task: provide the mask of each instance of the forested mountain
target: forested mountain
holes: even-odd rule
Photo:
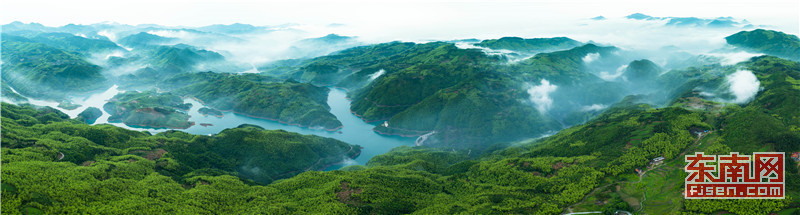
[[[645,195],[636,187],[645,186],[648,203],[643,212],[654,213],[681,211],[707,213],[723,210],[735,213],[752,213],[779,210],[789,205],[797,195],[798,171],[793,160],[787,158],[787,200],[679,200],[683,163],[679,155],[700,151],[715,153],[738,151],[748,154],[760,150],[791,152],[799,150],[800,140],[795,130],[797,110],[792,104],[799,102],[798,84],[791,81],[800,74],[799,63],[771,57],[761,57],[738,65],[753,71],[765,85],[765,90],[752,102],[745,106],[727,105],[723,108],[698,109],[697,104],[710,103],[701,99],[686,103],[678,102],[669,107],[657,108],[637,102],[639,98],[629,97],[586,124],[567,129],[553,136],[529,143],[492,148],[480,157],[464,151],[449,151],[426,147],[403,147],[373,158],[367,166],[357,166],[330,172],[308,172],[266,185],[257,185],[228,175],[250,178],[258,171],[254,168],[230,168],[255,161],[239,158],[257,153],[246,145],[224,148],[215,148],[249,141],[270,141],[264,137],[254,138],[253,132],[263,135],[278,135],[285,141],[293,142],[289,133],[263,131],[256,128],[235,128],[210,137],[189,135],[181,132],[168,132],[152,136],[109,126],[89,126],[67,121],[56,113],[3,104],[3,138],[4,210],[11,211],[21,210],[46,212],[136,210],[159,212],[190,212],[247,213],[255,210],[279,213],[300,213],[325,211],[333,213],[560,213],[567,207],[609,211],[632,210],[641,206],[637,196]],[[647,165],[650,158],[665,156],[667,164],[653,170],[639,182],[632,169]],[[72,192],[84,190],[75,183],[52,184],[56,179],[92,184],[92,192]],[[711,130],[708,134],[696,136],[690,130]],[[288,150],[275,155],[292,156],[299,151]],[[302,162],[309,164],[324,156],[312,156]],[[80,151],[93,147],[95,153],[108,153],[102,156]],[[114,187],[125,192],[113,192],[95,187]],[[587,194],[600,205],[583,200]],[[58,140],[72,142],[69,146],[59,144]],[[26,138],[40,138],[35,145]],[[75,198],[88,200],[84,202],[70,201]],[[29,175],[49,175],[35,179]],[[345,144],[339,153],[348,152]],[[101,200],[90,196],[106,196]],[[665,188],[664,195],[656,194]]]
[[[692,213],[764,214],[796,212],[800,195],[800,174],[796,160],[787,157],[800,151],[800,69],[797,36],[769,30],[743,31],[726,37],[727,44],[711,53],[696,54],[668,47],[642,51],[561,37],[547,38],[504,37],[499,39],[420,42],[391,42],[362,45],[361,37],[319,34],[283,41],[279,48],[263,45],[261,37],[294,35],[300,28],[238,24],[197,27],[102,24],[53,27],[15,22],[4,26],[2,41],[2,141],[2,214],[110,214],[131,213],[162,214],[325,214],[556,214],[597,211],[607,214],[626,212],[649,214]],[[766,152],[786,152],[786,200],[684,200],[684,155],[699,152],[714,154]],[[735,32],[745,23],[731,18],[657,17],[634,13],[627,21],[656,21],[658,26],[722,28]],[[270,56],[241,57],[256,49],[274,49],[293,60]],[[656,157],[665,157],[663,165],[650,165]]]
[[[451,43],[435,42],[418,44],[394,42],[353,48],[299,63],[276,64],[265,69],[265,74],[276,75],[320,85],[332,85],[351,89],[352,111],[367,121],[389,121],[374,130],[386,134],[408,135],[415,136],[430,133],[434,136],[426,144],[462,148],[483,148],[496,141],[511,141],[539,136],[585,120],[583,114],[575,112],[586,106],[601,103],[609,104],[622,98],[622,87],[602,80],[594,75],[585,62],[587,56],[601,58],[595,64],[609,59],[616,60],[612,53],[617,49],[610,47],[602,47],[591,44],[559,52],[543,53],[515,64],[504,64],[504,57],[486,54],[481,49],[462,49]],[[495,48],[506,48],[528,52],[535,52],[557,49],[568,49],[581,43],[567,38],[546,38],[538,39],[504,38],[499,40],[488,40],[478,44]],[[526,92],[525,85],[539,85],[543,79],[560,86],[567,85],[553,95],[568,97],[579,97],[584,99],[577,101],[573,99],[557,100],[552,111],[538,110],[528,103],[530,93]],[[605,87],[606,91],[591,90]]]
[[[728,44],[748,50],[786,58],[797,61],[800,60],[800,39],[795,35],[787,34],[782,32],[760,29],[750,31],[743,31],[729,36],[725,38]]]
[[[155,46],[172,43],[179,41],[175,38],[171,38],[163,37],[151,34],[144,32],[139,32],[141,33],[134,34],[121,38],[119,41],[120,44],[131,47],[140,47]]]
[[[498,39],[484,40],[474,45],[494,49],[503,49],[507,50],[531,53],[535,53],[569,49],[578,46],[583,45],[582,43],[566,37],[546,38],[538,38],[526,39],[518,37],[505,37]]]
[[[255,117],[264,118],[298,126],[336,130],[342,127],[341,122],[337,120],[335,116],[329,112],[330,108],[326,102],[329,89],[291,80],[280,82],[266,82],[262,80],[253,80],[259,75],[230,75],[216,76],[211,73],[195,73],[199,79],[205,79],[176,90],[180,94],[194,97],[211,107],[222,110],[230,111]]]
[[[171,131],[152,135],[148,133],[127,130],[110,125],[91,126],[72,120],[62,113],[48,108],[39,109],[2,103],[2,152],[3,177],[2,192],[3,213],[91,213],[96,212],[111,213],[135,210],[164,213],[202,212],[221,212],[227,210],[219,207],[210,207],[202,202],[192,203],[182,200],[193,196],[217,193],[202,187],[224,180],[218,185],[228,187],[235,183],[248,188],[245,184],[268,183],[274,180],[290,177],[305,171],[321,169],[328,165],[341,161],[342,157],[356,157],[361,148],[332,139],[281,131],[269,131],[256,127],[244,125],[211,136],[190,134],[178,131]],[[211,201],[227,201],[226,197]]]
[[[108,103],[104,104],[103,108],[110,114],[109,122],[122,122],[127,125],[143,127],[164,128],[177,128],[175,129],[187,128],[195,124],[188,121],[189,117],[185,112],[192,106],[188,103],[184,103],[182,98],[176,95],[169,93],[158,93],[153,91],[139,92],[132,92],[127,92],[115,95]]]
[[[353,111],[368,121],[388,119],[388,126],[377,126],[376,131],[392,134],[417,135],[434,132],[430,144],[460,148],[482,148],[499,141],[512,141],[539,136],[582,121],[578,119],[570,121],[568,117],[583,106],[618,101],[622,95],[621,88],[613,83],[603,81],[588,71],[582,58],[590,54],[610,55],[614,48],[588,45],[564,51],[540,54],[516,64],[504,65],[476,49],[459,49],[449,44],[442,44],[436,49],[412,59],[425,59],[408,64],[414,66],[395,72],[388,72],[362,89],[353,93]],[[604,91],[591,90],[605,87]],[[387,92],[403,92],[401,94]]]
[[[3,36],[2,41],[2,80],[23,95],[41,98],[63,98],[67,93],[84,92],[95,90],[108,86],[99,66],[90,63],[80,56],[69,52],[40,43],[28,41],[23,38]]]
[[[640,13],[635,13],[630,15],[626,16],[627,19],[637,20],[656,21],[662,21],[663,25],[667,26],[682,27],[697,27],[720,28],[753,27],[747,20],[737,20],[732,17],[703,18],[693,17],[655,17],[647,15]]]
[[[89,56],[97,53],[124,52],[128,51],[113,42],[106,39],[101,39],[89,38],[66,33],[55,32],[53,33],[44,33],[38,34],[34,37],[30,38],[31,41],[41,43],[56,48],[69,52]],[[10,36],[14,36],[7,34],[3,37]]]

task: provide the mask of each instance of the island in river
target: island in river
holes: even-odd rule
[[[191,127],[195,123],[189,121],[189,116],[186,112],[192,105],[188,103],[183,103],[183,99],[176,95],[169,93],[158,93],[154,91],[145,91],[143,92],[131,91],[118,94],[102,107],[103,109],[111,115],[108,119],[109,122],[121,122],[129,126],[157,128],[164,128],[183,129]]]

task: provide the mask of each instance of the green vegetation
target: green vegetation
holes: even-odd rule
[[[484,40],[474,45],[494,49],[500,49],[523,52],[535,53],[569,49],[583,45],[582,43],[565,37],[545,38],[539,38],[525,39],[517,37],[502,37],[504,38],[496,39]]]
[[[415,136],[435,132],[425,144],[458,148],[470,148],[481,149],[495,142],[513,141],[540,136],[567,126],[583,122],[598,112],[585,112],[580,105],[611,104],[621,99],[624,91],[621,85],[605,81],[591,74],[583,59],[590,53],[604,59],[614,59],[615,47],[602,47],[590,44],[563,51],[539,54],[516,64],[507,64],[502,57],[488,55],[478,49],[460,49],[451,43],[435,42],[421,44],[393,42],[353,48],[303,62],[283,61],[262,69],[265,73],[322,85],[333,85],[350,89],[349,96],[352,100],[351,110],[368,122],[388,120],[388,126],[377,126],[374,130],[386,134]],[[555,99],[552,111],[538,110],[529,102],[530,96],[526,91],[533,85],[538,85],[544,78],[560,88],[551,97],[570,99]],[[537,47],[554,47],[565,48],[581,44],[567,38],[535,39],[517,41],[512,38],[504,38],[490,44],[513,44],[530,48]]]
[[[776,31],[770,30],[759,29],[751,31],[742,31],[725,38],[727,43],[748,50],[786,58],[791,60],[800,61],[800,40],[797,36]]]
[[[319,169],[348,157],[357,157],[360,148],[332,139],[280,131],[268,131],[251,126],[229,129],[213,136],[193,135],[177,131],[170,131],[153,135],[143,132],[132,131],[110,125],[89,126],[70,119],[64,114],[49,108],[35,109],[30,106],[19,106],[2,103],[2,195],[2,214],[33,213],[129,213],[133,211],[145,213],[236,213],[253,210],[274,212],[299,210],[295,203],[286,201],[295,197],[275,198],[274,194],[292,195],[285,189],[291,186],[255,186],[255,184],[293,176],[304,171]],[[302,189],[292,189],[298,193]]]
[[[30,38],[32,41],[44,44],[50,46],[73,53],[77,53],[86,56],[91,56],[91,54],[106,53],[115,51],[122,52],[127,52],[127,51],[112,41],[101,39],[92,39],[74,35],[69,33],[42,33]]]
[[[144,47],[161,45],[169,43],[173,43],[177,40],[175,38],[171,38],[163,37],[151,34],[145,32],[141,32],[136,34],[131,35],[121,38],[118,42],[123,45],[131,47]]]
[[[39,43],[32,42],[16,41],[3,37],[2,44],[2,59],[4,63],[2,69],[2,80],[23,95],[38,98],[61,99],[70,92],[85,92],[100,89],[107,86],[106,79],[100,72],[101,68],[86,61],[77,55]]]
[[[682,196],[685,163],[680,155],[670,160],[673,150],[660,151],[658,144],[665,143],[669,146],[677,146],[682,155],[702,151],[712,154],[726,154],[732,151],[748,154],[758,151],[774,151],[790,153],[800,151],[798,134],[796,121],[798,96],[799,91],[792,86],[787,77],[800,75],[800,67],[798,63],[773,57],[766,56],[754,58],[746,62],[740,63],[737,67],[750,70],[757,74],[764,90],[759,93],[756,100],[742,107],[730,104],[726,106],[694,97],[678,98],[672,107],[661,109],[644,110],[645,115],[613,113],[617,108],[610,110],[594,121],[604,125],[613,125],[602,119],[608,114],[630,117],[627,121],[638,122],[640,129],[636,129],[629,134],[612,138],[613,142],[602,144],[603,148],[593,150],[601,157],[616,150],[624,149],[622,153],[611,157],[608,170],[613,170],[617,168],[628,169],[606,183],[612,188],[610,195],[618,195],[636,211],[649,214],[660,214],[681,211],[695,213],[716,213],[724,211],[736,214],[756,214],[776,212],[788,207],[796,207],[797,191],[800,186],[800,178],[795,161],[787,160],[786,178],[787,200],[684,200]],[[682,136],[688,136],[688,132],[684,131],[666,136],[659,136],[658,130],[678,128],[675,123],[712,131],[685,144]],[[639,179],[626,176],[631,167],[638,166],[645,170],[644,166],[651,157],[664,155],[668,161],[650,170]],[[571,128],[562,132],[549,140],[575,141],[573,137],[559,137],[563,133],[571,133],[589,137],[602,137],[591,132],[599,127],[589,130],[585,128],[573,132]],[[592,199],[599,199],[599,194],[592,194],[584,201],[572,208],[597,209]],[[671,110],[673,116],[679,116],[680,121],[650,118],[651,114],[664,116],[664,112],[658,110]],[[637,159],[638,155],[647,155],[647,149],[655,149],[662,154],[646,156]],[[532,154],[547,153],[547,139],[539,146],[542,150]],[[636,123],[624,123],[618,127],[625,129],[625,124],[635,125]],[[581,147],[585,147],[591,142],[582,142]],[[638,159],[639,165],[628,165],[625,163],[636,163]],[[604,146],[618,144],[614,148]],[[690,107],[692,111],[681,109]],[[643,150],[636,147],[646,147]],[[630,151],[640,150],[636,153]]]
[[[111,122],[122,122],[130,126],[135,126],[157,128],[188,128],[195,123],[188,121],[189,115],[185,112],[191,107],[191,103],[183,103],[183,99],[176,95],[169,93],[158,93],[154,91],[139,92],[133,91],[121,93],[116,95],[107,103],[102,107],[111,115],[108,120]]]
[[[72,102],[68,100],[64,100],[59,103],[57,107],[62,108],[68,110],[73,110],[78,108],[82,106],[82,105],[72,103]]]
[[[276,64],[271,67],[259,69],[266,70],[267,74],[283,77],[319,85],[332,85],[337,84],[346,88],[357,89],[367,84],[370,75],[382,69],[389,71],[396,71],[411,65],[405,64],[396,64],[386,61],[389,59],[402,56],[412,56],[416,53],[421,53],[436,45],[421,46],[411,43],[391,42],[367,46],[357,47],[337,52],[333,54],[312,59],[312,60],[295,65],[291,62],[282,62],[287,65]]]
[[[483,152],[422,147],[400,147],[371,159],[367,166],[353,166],[330,172],[309,171],[357,154],[359,148],[330,139],[277,131],[267,131],[251,126],[229,129],[211,137],[174,131],[151,135],[106,125],[89,126],[72,121],[56,111],[3,104],[3,212],[86,213],[112,213],[135,210],[157,213],[345,213],[372,214],[401,213],[446,214],[534,213],[559,214],[570,208],[574,211],[595,210],[609,212],[620,210],[653,214],[678,212],[746,214],[777,211],[792,206],[800,184],[796,165],[791,161],[786,170],[789,197],[785,200],[683,200],[680,196],[683,174],[681,155],[698,151],[717,153],[754,148],[765,151],[797,151],[797,140],[760,137],[761,141],[737,140],[738,133],[745,129],[764,127],[775,129],[777,133],[755,130],[760,135],[798,134],[791,127],[797,110],[776,101],[795,102],[794,94],[783,90],[796,90],[786,76],[796,76],[800,71],[797,63],[772,57],[761,57],[739,65],[755,72],[765,87],[756,100],[743,108],[733,104],[713,111],[683,109],[681,104],[657,109],[637,102],[644,97],[632,95],[585,124],[566,129],[553,136],[530,142],[494,145]],[[651,158],[665,156],[666,163],[650,170],[640,179],[634,174],[634,168],[646,169]],[[710,134],[698,137],[691,134],[690,130],[711,130]],[[759,116],[755,121],[741,121]]]
[[[186,45],[179,44],[174,46],[160,46],[149,53],[144,54],[149,58],[148,62],[151,66],[157,69],[173,73],[187,71],[191,71],[197,63],[210,63],[224,59],[224,57],[218,53],[211,51],[196,48]]]
[[[102,112],[99,108],[93,107],[89,107],[77,115],[76,120],[81,121],[88,124],[94,124],[95,121],[103,114]]]
[[[12,102],[24,102],[29,100],[25,97],[13,91],[11,87],[3,81],[0,81],[0,85],[3,89],[0,89],[0,93],[2,94],[3,99],[7,99]]]
[[[662,71],[660,67],[651,61],[646,59],[637,60],[630,63],[624,72],[623,75],[629,82],[646,84],[651,81],[656,80]]]
[[[198,110],[198,112],[201,114],[205,116],[210,115],[212,115],[216,117],[223,117],[223,113],[221,111],[214,109],[203,107]]]
[[[576,111],[584,112],[570,100],[586,105],[609,103],[620,100],[621,87],[602,80],[586,71],[582,58],[590,53],[608,54],[616,48],[587,45],[564,51],[540,54],[516,64],[505,65],[475,49],[459,49],[448,43],[428,43],[423,46],[438,45],[433,49],[412,55],[404,60],[400,55],[392,59],[395,64],[413,66],[394,72],[388,72],[362,89],[352,93],[352,111],[368,121],[388,120],[388,126],[379,126],[374,129],[382,133],[406,135],[420,135],[434,131],[436,132],[427,144],[460,148],[472,148],[481,149],[495,142],[512,141],[539,136],[575,123],[584,122],[579,119],[563,122],[563,118]],[[556,99],[552,112],[538,110],[528,102],[530,95],[526,91],[532,85],[538,85],[543,78],[561,87],[552,97],[569,99]],[[581,84],[580,88],[570,87]]]
[[[374,121],[387,119],[420,102],[427,97],[432,95],[438,91],[453,86],[482,72],[492,60],[480,51],[475,49],[460,49],[449,43],[428,43],[419,45],[392,58],[393,64],[407,65],[407,68],[383,68],[388,72],[362,89],[352,94],[353,101],[351,109],[367,121]]]
[[[182,96],[193,96],[210,106],[201,110],[207,114],[231,111],[302,126],[319,127],[332,130],[341,126],[326,104],[329,89],[311,84],[342,86],[351,90],[352,110],[367,120],[389,120],[374,129],[379,132],[408,135],[432,134],[422,147],[400,147],[371,159],[365,166],[350,166],[327,172],[314,171],[360,155],[360,147],[333,139],[244,125],[211,135],[196,135],[174,130],[153,134],[106,125],[86,125],[103,111],[89,108],[74,119],[54,109],[2,103],[2,185],[2,214],[111,214],[128,213],[205,214],[317,214],[560,214],[566,212],[601,211],[607,214],[620,210],[649,214],[682,213],[717,213],[750,214],[796,211],[800,197],[800,171],[796,162],[786,159],[786,200],[683,200],[684,154],[702,151],[717,155],[733,151],[749,154],[758,151],[799,152],[800,144],[800,63],[771,56],[757,57],[733,66],[709,65],[673,70],[658,76],[662,69],[648,60],[632,61],[623,75],[627,80],[655,86],[657,93],[623,97],[625,88],[633,85],[607,82],[594,75],[589,66],[614,61],[616,48],[589,44],[561,51],[540,54],[513,64],[475,49],[459,49],[452,44],[436,42],[421,44],[395,42],[354,48],[311,60],[281,62],[265,72],[279,77],[202,72],[187,73],[198,61],[186,60],[205,55],[183,46],[146,48],[163,60],[148,61],[155,66],[135,75],[154,75],[150,84],[170,93],[129,91],[115,96],[104,108],[113,115],[109,119],[147,126],[176,127],[189,125]],[[727,104],[709,99],[724,100],[731,96],[724,77],[738,70],[752,70],[762,85],[755,99],[747,104]],[[530,101],[532,85],[544,85],[543,79],[558,87],[551,110],[538,110]],[[59,50],[37,43],[15,40],[2,46],[23,46],[37,50]],[[506,38],[494,41],[495,45],[526,46],[533,42]],[[582,107],[597,104],[611,106],[599,111],[582,111]],[[576,124],[549,137],[520,141]],[[664,156],[664,165],[650,166],[650,160]],[[52,51],[57,54],[79,58],[65,51]],[[3,85],[4,98],[10,90]],[[712,99],[701,92],[716,94]]]
[[[115,64],[126,65],[146,65],[146,67],[139,69],[132,73],[119,76],[121,86],[126,87],[151,87],[155,84],[160,82],[173,76],[198,71],[216,70],[219,72],[228,72],[228,68],[232,66],[224,62],[224,57],[220,54],[215,52],[197,48],[183,44],[179,44],[171,46],[148,46],[140,49],[136,49],[133,56],[126,58],[117,59]]]
[[[182,79],[195,80],[209,77],[205,81],[193,83],[176,91],[182,95],[192,96],[200,100],[210,107],[221,110],[230,111],[255,117],[264,118],[294,125],[331,130],[339,129],[342,125],[333,114],[329,113],[330,108],[327,104],[328,88],[320,87],[305,83],[300,83],[290,80],[283,82],[263,82],[264,80],[253,74],[249,75],[237,75],[233,74],[221,75],[215,75],[208,73],[199,73],[197,77],[186,77],[169,79],[169,83],[181,82]]]
[[[274,82],[280,82],[282,80],[274,77],[255,74],[233,74],[227,73],[205,72],[198,72],[196,73],[184,73],[175,75],[163,80],[159,81],[156,86],[161,89],[173,90],[188,86],[192,84],[200,83],[217,80],[225,79],[233,77],[236,79],[257,82],[269,83]]]

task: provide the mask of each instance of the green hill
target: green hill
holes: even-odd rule
[[[599,104],[610,104],[620,100],[625,93],[622,85],[604,81],[594,75],[583,58],[595,54],[601,63],[608,59],[616,60],[614,47],[602,47],[591,44],[551,53],[542,53],[518,63],[507,64],[502,57],[488,55],[478,49],[461,49],[451,43],[435,42],[421,44],[393,42],[353,48],[301,62],[282,62],[269,69],[265,69],[265,73],[308,82],[319,85],[332,85],[350,89],[349,96],[352,100],[351,110],[368,122],[388,120],[388,126],[383,125],[375,127],[376,131],[387,134],[416,136],[434,132],[427,144],[460,148],[483,147],[498,141],[512,141],[539,136],[585,120],[597,112],[587,113],[581,107]],[[543,80],[547,80],[562,88],[553,93],[553,97],[565,99],[554,99],[552,112],[536,110],[529,100],[531,95],[526,92],[530,86],[539,84]],[[568,38],[522,40],[520,46],[550,47],[562,43],[570,43]]]
[[[93,107],[89,107],[77,115],[76,120],[81,121],[88,124],[94,124],[94,123],[99,117],[103,115],[103,113],[99,108]]]
[[[3,38],[2,45],[2,59],[4,63],[2,69],[2,80],[21,94],[37,98],[61,99],[69,93],[84,92],[101,89],[107,86],[106,79],[101,73],[101,67],[88,62],[80,56],[49,46],[40,43],[16,41],[8,41]]]
[[[79,53],[86,56],[90,56],[92,54],[116,51],[123,52],[127,52],[127,51],[113,42],[108,40],[86,38],[67,33],[42,33],[31,39],[31,40],[70,52]]]
[[[646,59],[632,61],[627,67],[623,74],[624,77],[626,77],[627,81],[640,83],[641,82],[646,82],[656,80],[660,74],[662,70],[660,67],[651,61]]]
[[[245,75],[228,74],[224,75],[215,75],[211,73],[195,73],[194,77],[187,80],[199,80],[187,86],[179,89],[176,92],[182,95],[192,96],[202,101],[210,107],[221,110],[230,111],[255,117],[273,120],[288,124],[330,130],[338,130],[342,125],[335,116],[329,112],[330,108],[327,104],[328,88],[315,86],[307,83],[300,83],[290,80],[283,82],[273,82],[268,78],[257,78],[262,76],[253,74]],[[169,83],[180,83],[181,78],[172,78]]]
[[[14,92],[4,81],[0,81],[0,87],[3,87],[0,89],[0,93],[2,93],[3,99],[7,99],[8,101],[15,102],[24,102],[29,100],[25,97]]]
[[[273,66],[260,69],[268,74],[293,79],[318,85],[332,85],[342,82],[340,85],[350,88],[359,88],[364,85],[370,74],[372,74],[385,66],[389,70],[399,67],[406,67],[410,65],[399,65],[386,63],[380,64],[391,57],[411,50],[418,47],[413,43],[392,42],[352,48],[303,62],[299,65],[286,67],[273,65]]]
[[[414,66],[384,75],[360,90],[353,93],[352,111],[368,121],[388,120],[388,126],[377,126],[375,130],[384,133],[406,135],[419,135],[436,131],[428,144],[460,148],[483,148],[492,143],[537,137],[575,123],[581,123],[581,105],[612,103],[621,99],[623,89],[618,85],[603,81],[587,71],[582,59],[588,53],[600,53],[609,54],[615,48],[587,45],[564,51],[540,54],[516,64],[503,65],[475,49],[459,49],[448,43],[427,53],[414,55],[423,60],[406,63]],[[537,110],[530,100],[530,85],[539,85],[541,80],[547,80],[561,88],[552,93],[553,110]]]
[[[545,52],[568,49],[583,45],[582,43],[565,37],[545,38],[536,38],[526,39],[518,37],[502,37],[504,38],[496,39],[484,40],[474,45],[498,50],[501,49],[522,52],[534,53]]]
[[[124,87],[151,87],[155,84],[176,75],[192,72],[214,70],[220,72],[232,71],[233,66],[225,62],[225,58],[221,54],[183,44],[171,46],[153,46],[133,51],[134,55],[128,58],[119,59],[119,66],[129,66],[144,67],[131,73],[124,74],[119,77],[119,83]]]
[[[49,109],[38,109],[28,106],[19,106],[2,103],[2,158],[3,172],[2,195],[3,213],[128,213],[132,211],[147,213],[219,213],[240,211],[232,196],[244,197],[250,188],[267,187],[254,185],[293,176],[306,171],[319,169],[348,157],[356,157],[361,148],[332,139],[281,131],[268,131],[256,127],[243,125],[239,128],[227,129],[213,136],[193,135],[176,131],[169,131],[153,135],[146,132],[136,132],[109,125],[91,126],[72,120],[62,113]],[[222,205],[208,207],[212,201]],[[207,200],[200,200],[197,196],[207,196]],[[257,196],[268,197],[265,193],[261,193]],[[200,201],[193,202],[186,199],[195,199]]]
[[[175,38],[171,38],[163,37],[151,34],[144,32],[139,32],[141,33],[134,34],[124,37],[119,40],[119,43],[126,46],[133,47],[142,48],[140,47],[156,46],[175,42],[178,40]]]
[[[184,129],[193,125],[193,122],[188,121],[189,115],[185,112],[191,107],[191,103],[183,103],[183,99],[176,95],[169,93],[158,93],[154,91],[148,91],[142,92],[130,91],[115,95],[103,107],[111,116],[108,118],[109,122],[122,122],[129,126],[133,126],[155,128],[169,128]]]
[[[210,137],[174,131],[151,135],[106,125],[90,126],[71,121],[56,111],[3,104],[3,185],[3,212],[84,213],[122,213],[134,210],[153,213],[318,213],[375,214],[398,213],[447,214],[461,213],[480,214],[507,213],[530,214],[560,214],[566,211],[605,211],[611,213],[618,210],[655,214],[675,212],[752,214],[776,212],[796,204],[800,182],[795,161],[787,159],[787,200],[682,200],[681,184],[684,177],[682,155],[699,151],[716,154],[738,151],[748,154],[754,151],[776,151],[791,152],[800,150],[796,118],[799,88],[796,79],[800,72],[798,63],[773,57],[760,57],[736,65],[754,72],[765,87],[755,100],[743,107],[731,104],[719,109],[701,110],[682,102],[658,109],[638,102],[646,96],[630,96],[587,123],[563,130],[552,136],[533,141],[495,145],[482,153],[424,147],[401,147],[371,159],[367,166],[355,166],[328,172],[311,171],[293,175],[319,166],[325,159],[353,155],[356,148],[334,140],[279,131],[266,131],[249,126],[226,130]],[[646,169],[651,158],[666,157],[665,164]],[[647,173],[640,177],[634,174],[634,168],[644,168]],[[709,130],[700,136],[691,132]],[[247,178],[268,183],[257,184]],[[334,152],[325,155],[313,153]]]
[[[742,31],[725,38],[728,44],[751,51],[758,52],[781,57],[796,61],[800,61],[800,40],[797,36],[777,31],[760,29],[750,31]]]

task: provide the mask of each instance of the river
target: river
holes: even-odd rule
[[[197,111],[204,105],[193,99],[185,99],[185,102],[193,104],[188,113],[191,121],[195,122],[195,125],[187,129],[177,129],[190,133],[204,135],[216,134],[225,129],[236,127],[242,124],[250,124],[257,125],[270,130],[280,129],[298,133],[315,135],[337,139],[352,144],[360,145],[363,149],[358,157],[352,160],[346,159],[343,163],[329,167],[325,170],[333,170],[350,165],[364,165],[374,156],[385,153],[393,148],[405,145],[414,147],[416,138],[381,135],[371,130],[376,124],[367,123],[350,112],[350,102],[346,97],[346,91],[339,89],[331,88],[327,102],[331,109],[331,113],[335,115],[338,120],[342,122],[343,126],[339,131],[328,131],[320,129],[312,129],[284,124],[274,121],[244,116],[230,112],[223,112],[224,116],[220,118],[212,115],[204,116]],[[72,102],[83,106],[73,110],[68,110],[57,107],[57,102],[29,99],[29,103],[36,105],[53,107],[65,113],[74,118],[87,107],[96,107],[103,110],[103,114],[94,124],[109,124],[133,130],[144,130],[154,133],[162,132],[169,129],[159,129],[131,127],[121,123],[108,123],[109,114],[101,107],[109,100],[120,91],[116,85],[103,92],[81,99],[72,98]],[[199,124],[208,123],[213,125],[205,127]]]

